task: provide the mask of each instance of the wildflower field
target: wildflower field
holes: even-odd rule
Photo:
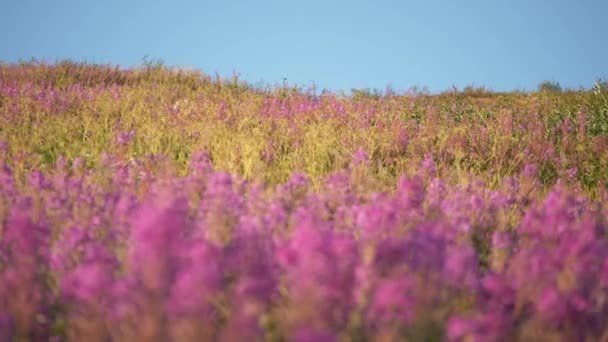
[[[0,341],[506,341],[608,341],[608,86],[600,81],[591,90],[496,93],[472,89],[429,95],[414,92],[400,95],[359,92],[346,96],[288,86],[254,87],[236,79],[222,79],[154,64],[126,70],[105,66],[64,62],[51,65],[35,62],[0,66]]]

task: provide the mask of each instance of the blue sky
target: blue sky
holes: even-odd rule
[[[51,62],[62,59],[126,66],[141,65],[144,55],[153,60],[163,60],[167,65],[195,67],[210,75],[230,76],[236,70],[244,80],[253,83],[281,84],[286,77],[288,84],[310,85],[314,82],[318,89],[347,90],[354,88],[384,88],[388,85],[400,92],[412,86],[425,86],[434,92],[472,84],[497,90],[534,89],[543,80],[559,81],[562,87],[591,87],[597,77],[608,77],[608,27],[605,20],[608,15],[608,1],[516,0],[504,1],[478,0],[355,1],[308,0],[304,1],[242,1],[220,0],[215,1],[63,0],[0,0],[0,61],[13,62],[34,58]]]

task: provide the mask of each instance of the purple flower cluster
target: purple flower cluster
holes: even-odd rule
[[[286,183],[271,189],[214,169],[206,151],[193,155],[189,175],[180,177],[161,172],[164,159],[150,156],[146,161],[124,163],[108,156],[101,176],[82,171],[82,160],[59,160],[54,175],[34,170],[23,186],[16,184],[11,170],[4,165],[0,185],[0,340],[28,339],[171,340],[251,340],[284,339],[302,341],[434,339],[463,340],[597,340],[608,337],[608,224],[605,205],[558,184],[545,196],[532,197],[524,184],[535,169],[527,166],[520,179],[508,179],[492,189],[474,178],[466,185],[457,185],[438,178],[432,156],[425,157],[420,173],[402,176],[392,192],[359,192],[357,169],[366,165],[367,155],[362,149],[353,158],[357,167],[329,175],[317,189],[305,175],[295,173]]]

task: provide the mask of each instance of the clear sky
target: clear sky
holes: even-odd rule
[[[140,65],[146,55],[152,60],[163,60],[166,65],[195,67],[210,75],[230,76],[235,70],[244,80],[254,83],[281,84],[286,77],[288,84],[310,85],[313,81],[318,89],[347,90],[354,88],[376,88],[383,90],[388,84],[401,93],[411,86],[425,86],[434,92],[469,85],[486,86],[495,90],[534,89],[543,80],[558,81],[564,87],[591,87],[597,77],[608,77],[608,0],[466,0],[356,1],[307,0],[293,1],[217,0],[213,1],[67,0],[0,0],[0,61],[13,62],[34,58],[51,62],[62,59],[117,65],[125,67]]]

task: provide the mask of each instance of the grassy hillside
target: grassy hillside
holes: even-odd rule
[[[156,154],[166,155],[183,175],[194,152],[206,150],[216,168],[270,184],[284,182],[292,172],[304,172],[314,179],[345,168],[358,148],[370,154],[370,171],[387,184],[393,183],[399,174],[414,172],[425,156],[432,156],[442,176],[456,181],[465,173],[474,173],[495,186],[502,178],[519,174],[527,164],[534,164],[539,170],[541,183],[549,186],[559,178],[591,190],[607,180],[608,174],[600,171],[607,167],[608,99],[607,90],[593,91],[495,94],[471,89],[467,92],[452,92],[434,96],[382,96],[361,92],[352,98],[330,94],[319,95],[289,87],[256,89],[235,79],[230,80],[214,79],[193,71],[181,72],[158,65],[149,65],[133,70],[119,70],[115,68],[65,62],[57,65],[27,64],[16,66],[2,66],[0,70],[0,137],[7,145],[7,161],[19,174],[34,169],[51,170],[61,155],[69,161],[81,157],[92,170],[99,164],[102,155],[107,154],[129,160]]]
[[[608,338],[608,171],[608,87],[600,81],[592,90],[567,91],[545,86],[538,92],[493,93],[477,87],[434,95],[415,93],[400,95],[358,91],[348,96],[284,86],[259,88],[234,79],[213,78],[194,71],[180,71],[154,63],[130,70],[65,62],[53,65],[34,63],[0,66],[0,341],[8,340],[193,341],[220,340],[320,341],[467,340],[602,340]]]

